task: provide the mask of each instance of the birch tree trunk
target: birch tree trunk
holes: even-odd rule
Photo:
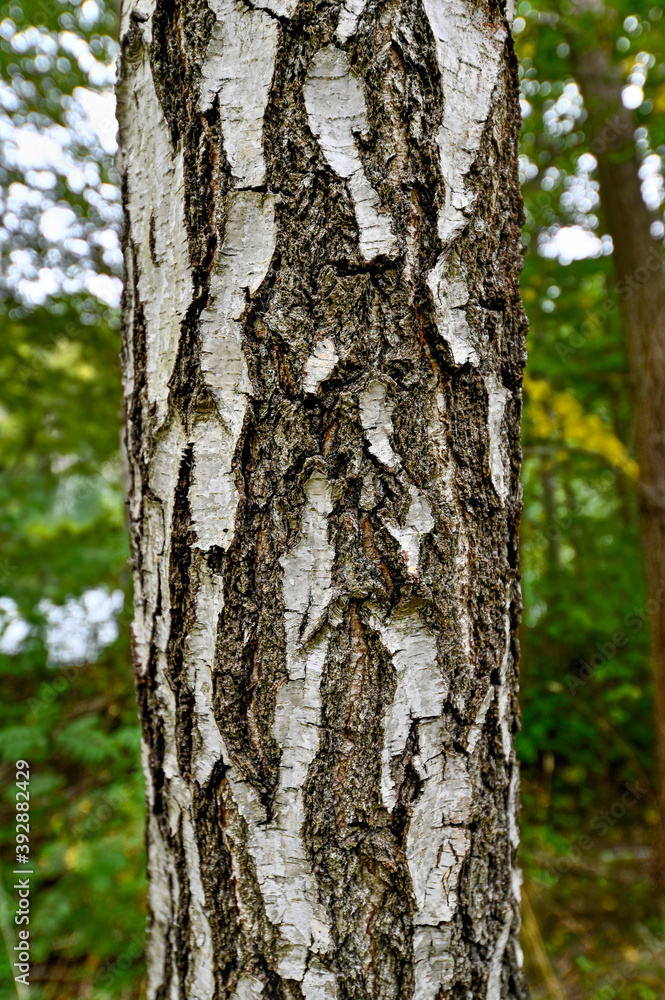
[[[517,867],[516,628],[520,607],[517,561],[519,433],[525,321],[519,299],[521,203],[515,167],[519,124],[515,61],[508,26],[512,14],[494,0],[321,0],[126,0],[123,11],[118,105],[123,185],[127,217],[124,360],[135,593],[134,651],[148,797],[149,930],[147,947],[149,1000],[503,999],[525,997],[518,940],[520,876]]]

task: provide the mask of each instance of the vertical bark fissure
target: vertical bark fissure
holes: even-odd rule
[[[514,61],[505,11],[488,2],[410,0],[316,5],[313,1],[131,0],[124,6],[119,114],[128,229],[125,360],[132,537],[136,578],[135,661],[144,734],[149,818],[149,999],[294,998],[307,1000],[521,998],[516,815],[516,663],[519,416],[524,326],[518,291],[521,208],[515,168],[518,117]]]

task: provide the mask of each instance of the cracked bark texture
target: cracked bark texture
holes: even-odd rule
[[[147,947],[149,1000],[403,1000],[516,1000],[525,996],[518,939],[520,874],[516,866],[518,779],[513,740],[517,725],[519,434],[525,322],[519,296],[521,202],[515,168],[519,119],[510,9],[493,0],[256,0],[124,0],[118,106],[125,212],[124,368],[135,594],[134,652],[148,798],[149,923]]]

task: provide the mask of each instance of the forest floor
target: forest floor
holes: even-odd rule
[[[521,860],[524,873],[522,942],[525,954],[525,969],[534,1000],[661,1000],[665,995],[665,893],[654,888],[653,862],[658,816],[647,795],[639,804],[626,793],[627,808],[620,808],[625,790],[608,796],[608,808],[585,819],[560,809],[555,811],[540,789],[531,789],[525,782]]]

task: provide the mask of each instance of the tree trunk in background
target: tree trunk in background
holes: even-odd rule
[[[635,125],[633,115],[622,103],[622,77],[605,47],[578,54],[576,67],[590,121],[593,152],[597,159],[602,210],[614,245],[613,256],[626,341],[633,405],[635,436],[640,470],[639,487],[640,520],[648,591],[655,679],[661,825],[660,847],[656,874],[660,881],[665,880],[665,285],[661,242],[651,235],[651,223],[656,219],[643,202],[634,137]]]
[[[459,0],[320,3],[292,0],[141,0],[124,4],[118,103],[124,195],[127,215],[124,361],[135,591],[134,650],[147,782],[149,870],[148,997],[152,1000],[392,998],[524,998],[518,941],[520,877],[516,867],[518,776],[512,737],[517,727],[516,630],[520,607],[517,561],[520,390],[525,326],[519,295],[521,202],[515,166],[519,125],[515,63],[505,10]]]

